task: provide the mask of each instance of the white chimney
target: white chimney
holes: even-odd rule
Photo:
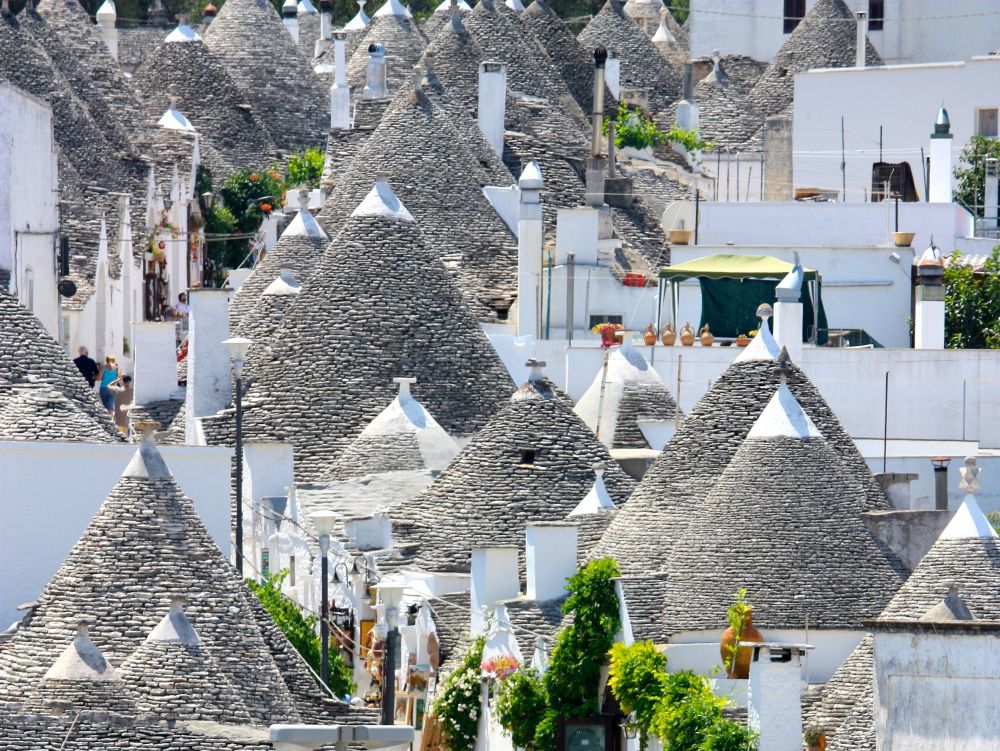
[[[809,646],[785,644],[754,644],[748,684],[748,726],[759,733],[758,751],[802,751],[802,720],[800,696],[802,688],[802,657]]]
[[[481,131],[496,153],[502,157],[504,140],[507,67],[505,63],[485,61],[479,65],[478,112],[478,124]]]
[[[621,99],[621,69],[619,53],[609,49],[605,67],[605,84],[608,90],[616,100]]]
[[[776,116],[765,119],[764,138],[764,201],[789,201],[793,199],[792,158],[793,149],[792,126],[792,118],[787,116]]]
[[[314,49],[314,58],[318,58],[329,49],[331,45],[332,35],[332,0],[321,0],[319,13],[320,15],[320,38],[315,42]]]
[[[249,441],[244,444],[243,462],[244,466],[243,481],[243,497],[245,502],[250,501],[256,504],[266,497],[281,496],[286,498],[289,488],[294,484],[293,463],[293,450],[291,444],[275,441]]]
[[[801,299],[801,290],[804,279],[804,273],[796,252],[794,268],[775,286],[776,302],[774,306],[774,334],[779,346],[786,347],[792,362],[801,362],[802,348],[803,306]]]
[[[680,129],[688,131],[697,130],[699,126],[700,118],[699,108],[693,100],[693,69],[691,64],[687,63],[684,67],[682,100],[678,103],[676,115],[676,123]]]
[[[950,121],[947,111],[942,107],[939,111],[930,142],[930,167],[928,201],[933,202],[952,203],[952,154],[953,136],[950,131]]]
[[[351,127],[350,89],[346,82],[346,41],[347,33],[343,31],[333,32],[335,82],[330,91],[330,101],[331,111],[330,128],[336,130],[345,130]]]
[[[608,56],[607,48],[597,47],[593,54],[595,66],[594,71],[591,152],[586,164],[585,185],[585,204],[595,209],[604,206],[604,182],[605,164],[601,151],[605,81],[605,68]]]
[[[118,61],[118,33],[116,27],[116,22],[117,18],[116,7],[113,0],[105,0],[96,12],[96,20],[101,35],[112,57]]]
[[[172,322],[133,322],[132,343],[134,355],[134,383],[133,404],[146,405],[168,399],[178,390],[177,376],[176,333],[176,325]]]
[[[475,634],[484,633],[486,625],[484,610],[492,610],[498,601],[518,597],[520,593],[518,558],[518,548],[514,546],[473,547],[471,559],[471,589],[470,593],[471,611],[471,632]]]
[[[188,290],[189,316],[187,386],[186,394],[185,423],[186,444],[201,445],[205,442],[198,435],[196,419],[214,414],[230,405],[232,390],[231,365],[227,348],[221,343],[230,337],[228,309],[230,290],[202,288]]]
[[[856,63],[856,68],[864,68],[866,65],[866,52],[868,25],[868,14],[865,12],[856,12],[857,24]]]
[[[538,162],[530,162],[523,170],[518,182],[520,197],[518,211],[518,310],[517,331],[519,336],[533,336],[540,339],[542,262],[543,244],[543,215],[540,194],[544,185]]]
[[[294,42],[298,45],[299,39],[298,12],[297,0],[284,0],[282,7],[282,12],[283,22],[290,34]]]
[[[366,75],[366,84],[363,90],[363,99],[378,99],[386,97],[386,72],[385,51],[383,43],[370,43],[368,49],[368,57]]]
[[[577,528],[574,524],[563,522],[536,522],[526,525],[526,546],[525,550],[527,589],[526,594],[529,599],[541,602],[558,598],[566,595],[566,580],[577,572]]]
[[[943,281],[944,261],[939,249],[932,242],[930,246],[924,251],[917,263],[917,271],[918,281],[916,289],[914,317],[914,349],[943,349],[945,345],[945,301]]]

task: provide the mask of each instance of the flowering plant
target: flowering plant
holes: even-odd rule
[[[617,333],[624,330],[623,324],[605,322],[601,322],[592,327],[592,332],[600,335],[602,341],[601,345],[603,349],[607,349],[615,345],[619,344]]]
[[[481,662],[480,667],[483,673],[501,680],[504,679],[520,668],[517,659],[509,655],[495,655]]]
[[[482,654],[485,640],[480,636],[472,643],[462,664],[447,677],[433,706],[447,738],[449,751],[473,751],[476,744],[480,711],[481,671]]]

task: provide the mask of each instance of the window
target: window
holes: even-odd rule
[[[589,328],[592,329],[597,325],[603,323],[607,323],[623,325],[623,315],[598,314],[596,315],[590,315],[589,320]]]
[[[534,449],[521,449],[521,458],[520,465],[533,466],[535,462],[536,454]]]
[[[289,565],[288,582],[290,586],[295,587],[295,556],[292,554],[289,558]]]
[[[783,33],[788,34],[794,30],[805,15],[805,0],[784,0],[784,6]]]
[[[884,27],[884,0],[869,0],[869,5],[868,14],[869,18],[868,31],[881,31]]]
[[[977,110],[977,135],[992,138],[998,138],[998,108],[981,108]]]

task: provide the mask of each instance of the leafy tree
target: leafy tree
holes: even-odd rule
[[[229,176],[224,182],[220,191],[225,205],[235,218],[238,229],[244,232],[255,232],[265,216],[282,203],[285,189],[283,176],[273,167],[263,170],[245,168]]]
[[[281,592],[281,585],[289,573],[287,569],[265,577],[263,583],[247,580],[248,586],[274,620],[276,624],[303,658],[318,675],[321,671],[321,641],[316,631],[318,619],[315,615],[303,613],[297,604]],[[332,650],[329,655],[328,674],[330,689],[338,696],[345,696],[353,693],[356,687],[352,679],[352,672],[336,650]]]
[[[294,155],[289,159],[286,173],[285,182],[288,188],[292,189],[301,187],[310,189],[319,187],[324,165],[325,153],[321,148],[307,148],[300,154]]]
[[[946,346],[950,348],[971,348],[1000,349],[1000,246],[996,246],[980,271],[958,263],[961,254],[957,250],[952,256],[944,271],[945,299],[945,328]]]
[[[955,194],[956,199],[982,218],[984,214],[985,192],[985,176],[986,158],[1000,158],[1000,140],[977,135],[970,138],[961,152],[958,165],[953,173],[958,182]]]

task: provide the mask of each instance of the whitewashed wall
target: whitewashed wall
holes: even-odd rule
[[[985,57],[966,61],[924,65],[858,69],[848,68],[818,70],[796,75],[793,132],[794,187],[812,187],[841,191],[841,119],[844,115],[847,201],[865,201],[865,190],[871,187],[871,165],[879,159],[879,129],[882,125],[882,158],[888,162],[908,161],[921,199],[926,199],[920,149],[928,156],[930,136],[939,108],[944,104],[951,121],[953,165],[957,165],[960,151],[976,130],[976,109],[1000,107],[1000,91],[995,84],[1000,74],[1000,57]],[[1000,24],[1000,14],[992,17]]]
[[[958,59],[972,55],[989,53],[996,48],[996,40],[1000,34],[1000,15],[983,13],[984,0],[958,0],[942,5],[934,0],[885,0],[885,16],[884,31],[869,31],[869,38],[886,63],[914,63]],[[724,53],[745,54],[762,61],[769,61],[778,51],[788,35],[783,33],[784,0],[691,0],[688,24],[692,58],[710,55],[715,48]],[[868,0],[845,0],[852,12],[868,11]],[[806,0],[807,11],[813,7],[815,0]]]
[[[10,291],[16,293],[21,304],[33,311],[54,338],[59,339],[59,306],[57,289],[56,240],[58,227],[57,198],[57,177],[51,107],[44,102],[8,84],[0,84],[0,268],[12,271]]]
[[[18,442],[0,441],[0,615],[0,630],[18,618],[17,605],[35,599],[67,555],[121,475],[138,446],[127,444],[99,444],[56,442]],[[185,494],[192,499],[199,514],[217,544],[228,553],[230,546],[230,449],[215,447],[162,446],[161,452]]]

